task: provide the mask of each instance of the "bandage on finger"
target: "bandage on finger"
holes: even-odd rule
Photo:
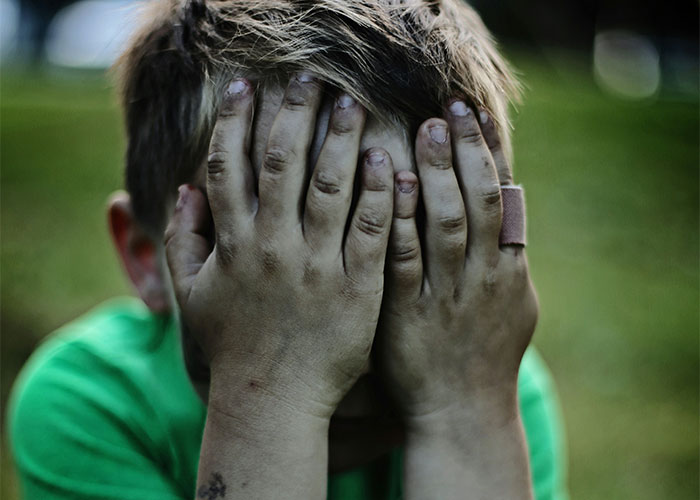
[[[526,242],[526,235],[524,190],[521,186],[511,185],[501,185],[501,191],[502,205],[503,209],[501,230],[499,240],[499,245],[514,245],[525,246]]]

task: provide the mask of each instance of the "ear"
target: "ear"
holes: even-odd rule
[[[161,266],[158,257],[158,242],[134,219],[130,196],[125,191],[118,191],[111,196],[108,202],[107,210],[109,230],[115,247],[120,260],[139,296],[151,311],[155,313],[166,313],[171,311],[168,291]]]

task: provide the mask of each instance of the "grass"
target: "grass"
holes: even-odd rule
[[[550,66],[530,56],[515,57],[529,88],[524,105],[515,118],[516,179],[527,186],[530,263],[543,310],[535,340],[557,379],[569,436],[571,494],[573,499],[696,499],[698,490],[698,300],[698,103],[660,99],[640,104],[620,101],[603,95],[576,60]],[[0,137],[2,233],[1,250],[2,403],[21,364],[42,336],[106,298],[129,290],[113,255],[105,228],[104,201],[111,191],[120,187],[124,138],[112,92],[103,79],[92,74],[76,77],[10,73],[3,75]],[[16,484],[10,470],[10,458],[5,452],[2,464],[2,498],[16,498]]]

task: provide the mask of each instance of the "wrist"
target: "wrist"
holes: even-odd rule
[[[460,498],[466,490],[475,498],[532,498],[526,441],[517,403],[517,390],[502,390],[475,394],[437,412],[409,417],[406,422],[405,465],[408,491],[421,492],[443,488],[445,498]],[[424,498],[424,494],[418,493],[416,498]]]
[[[405,413],[404,418],[408,435],[454,436],[455,432],[460,433],[485,433],[501,432],[514,427],[518,428],[521,424],[517,396],[517,383],[509,384],[477,389],[472,390],[452,399],[448,404],[437,406],[427,411],[416,411]]]
[[[269,420],[282,422],[297,421],[315,421],[327,424],[336,407],[316,396],[314,391],[296,375],[291,373],[278,363],[268,362],[264,359],[249,355],[244,359],[233,359],[229,356],[218,356],[212,360],[210,367],[211,378],[209,387],[208,406],[216,409],[219,413],[234,416],[244,421],[264,422]]]
[[[304,413],[287,405],[275,404],[274,398],[249,396],[236,398],[234,393],[234,397],[210,398],[199,463],[199,484],[214,474],[221,474],[235,497],[274,498],[284,485],[288,485],[292,478],[305,478],[305,483],[299,487],[305,498],[322,498],[326,488],[325,478],[328,458],[328,419]],[[234,401],[240,402],[240,406],[236,406]]]
[[[216,376],[217,371],[212,369],[212,379],[207,408],[207,427],[222,439],[236,443],[240,449],[255,450],[271,462],[283,462],[311,456],[326,449],[330,417],[324,412],[315,411],[298,401],[290,401],[290,397],[282,395],[281,388],[266,386],[261,382],[238,376]]]
[[[249,405],[234,412],[210,402],[207,408],[207,428],[216,429],[217,434],[227,441],[238,443],[238,447],[258,450],[262,455],[270,457],[292,458],[314,454],[327,448],[329,424],[330,420],[285,409],[271,408],[265,405],[258,406],[254,409]]]

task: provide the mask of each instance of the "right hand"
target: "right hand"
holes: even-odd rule
[[[382,149],[369,150],[361,162],[361,191],[354,213],[350,214],[353,185],[365,115],[363,107],[345,95],[338,98],[332,112],[328,132],[308,187],[307,160],[321,95],[321,83],[303,75],[292,78],[271,130],[255,193],[255,176],[249,158],[254,97],[250,84],[243,80],[233,81],[226,93],[210,146],[206,187],[215,233],[213,249],[207,237],[209,216],[206,196],[194,187],[181,186],[179,199],[165,236],[168,263],[183,321],[191,329],[210,364],[212,383],[208,404],[231,406],[247,394],[258,394],[299,411],[329,418],[340,400],[366,369],[379,314],[383,288],[383,268],[392,215],[393,169],[389,155]],[[353,218],[345,235],[346,220]]]

